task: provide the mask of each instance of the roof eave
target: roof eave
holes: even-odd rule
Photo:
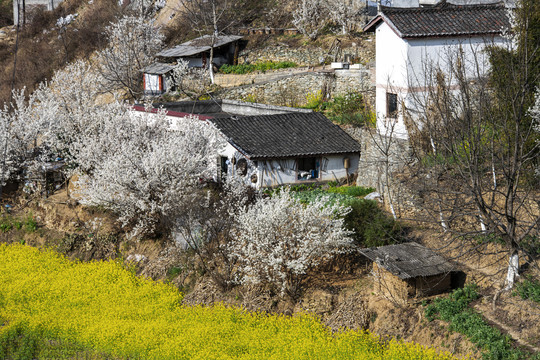
[[[406,35],[400,36],[404,39],[408,39],[431,38],[436,38],[459,37],[474,37],[493,36],[502,35],[502,31],[494,31],[492,32],[473,33],[469,32],[458,33],[440,34],[418,34]]]
[[[364,32],[375,32],[376,29],[378,25],[382,22],[386,23],[389,27],[398,37],[403,38],[403,35],[399,30],[392,22],[392,21],[382,14],[380,14],[371,21],[364,27]]]
[[[360,149],[355,151],[342,151],[314,153],[300,153],[292,154],[274,155],[276,154],[268,155],[260,155],[254,154],[250,155],[250,159],[255,160],[283,159],[288,159],[302,157],[320,156],[331,155],[355,154],[360,154]]]

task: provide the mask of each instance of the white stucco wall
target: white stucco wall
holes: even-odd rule
[[[407,89],[407,42],[400,38],[387,24],[383,22],[376,29],[376,104],[377,126],[378,130],[383,134],[392,135],[401,138],[406,138],[406,130],[402,120],[398,118],[386,118],[386,93],[390,92],[398,95],[398,103],[405,98]]]
[[[425,89],[429,84],[427,73],[434,67],[440,68],[445,74],[450,74],[451,65],[456,63],[456,55],[462,50],[469,76],[474,79],[480,74],[486,74],[489,69],[489,59],[484,50],[486,46],[496,45],[503,46],[507,44],[506,40],[501,37],[451,37],[404,39],[400,38],[389,25],[383,22],[376,28],[376,100],[377,128],[381,133],[404,139],[408,137],[402,114],[403,106],[412,114],[421,107],[418,102],[425,103],[426,99]],[[398,115],[394,118],[386,118],[387,105],[386,100],[386,92],[397,94],[398,102]],[[451,82],[451,78],[447,77]]]
[[[242,177],[246,183],[258,189],[264,187],[272,187],[285,184],[298,184],[307,183],[315,181],[333,181],[345,178],[347,177],[347,171],[344,167],[344,159],[349,157],[350,163],[350,167],[348,170],[349,177],[358,171],[359,154],[339,154],[337,155],[326,155],[318,157],[319,169],[317,178],[298,179],[298,172],[296,164],[296,159],[274,159],[254,161],[248,160],[248,169],[246,175]],[[236,157],[236,161],[245,157],[230,144],[219,155],[228,159],[228,169],[227,176],[241,176],[236,168],[232,164],[232,159]],[[257,179],[256,183],[252,183],[252,175],[256,175]]]

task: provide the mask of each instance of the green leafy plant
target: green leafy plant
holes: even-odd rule
[[[491,326],[484,320],[480,314],[469,308],[469,304],[473,301],[479,298],[476,284],[470,284],[461,289],[455,290],[449,297],[435,300],[433,304],[428,305],[425,309],[425,314],[428,321],[439,319],[449,323],[449,330],[457,332],[466,335],[470,341],[483,351],[482,356],[483,360],[517,360],[530,358],[527,354],[520,350],[514,348],[510,337],[502,334],[499,330]]]
[[[346,94],[334,97],[333,101],[327,103],[326,108],[328,109],[327,116],[336,123],[341,124],[349,124],[359,126],[365,126],[374,127],[376,123],[376,119],[375,115],[368,107],[361,93],[356,91],[351,91]]]
[[[36,221],[31,214],[27,216],[27,217],[23,222],[24,230],[28,232],[35,232],[37,229],[37,223]]]
[[[358,197],[362,197],[371,193],[375,191],[375,189],[370,187],[366,188],[367,187],[353,186],[340,186],[342,187],[335,186],[331,186],[326,190],[329,192],[343,194]]]
[[[226,64],[220,67],[220,72],[226,74],[245,74],[257,71],[264,72],[271,70],[275,70],[280,69],[296,67],[298,66],[296,63],[287,61],[279,62],[265,61],[267,62],[259,62],[252,64],[248,64],[230,65]]]
[[[514,295],[519,295],[523,299],[528,299],[538,303],[540,303],[540,281],[536,280],[530,276],[523,281],[518,283],[514,292]]]

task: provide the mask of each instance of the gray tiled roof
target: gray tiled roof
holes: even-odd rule
[[[420,276],[430,276],[447,273],[456,270],[454,266],[442,257],[431,250],[414,242],[379,247],[375,248],[362,249],[358,250],[365,256],[401,279],[414,278]]]
[[[251,159],[268,158],[282,158],[302,156],[347,153],[359,153],[361,148],[359,143],[357,142],[338,126],[334,124],[323,115],[315,113],[291,113],[272,115],[250,116],[234,118],[210,119],[225,136],[232,145]]]
[[[381,7],[381,13],[363,29],[368,32],[374,30],[377,24],[384,21],[397,32],[401,38],[452,36],[485,35],[494,35],[501,34],[502,30],[509,27],[509,23],[504,5],[500,4],[468,5],[454,5],[444,2],[436,6],[425,8],[403,8]]]
[[[143,73],[150,74],[155,74],[159,75],[167,73],[173,69],[174,68],[170,64],[166,64],[157,62],[148,66],[142,70]]]
[[[203,52],[211,50],[211,40],[212,40],[210,35],[206,35],[181,44],[169,49],[164,50],[157,54],[157,56],[166,57],[184,57],[196,55]],[[228,44],[238,40],[242,38],[242,36],[230,35],[221,35],[215,38],[214,49]]]

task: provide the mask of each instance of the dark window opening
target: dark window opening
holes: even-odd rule
[[[241,176],[245,176],[247,173],[248,167],[247,160],[244,158],[240,158],[242,159],[237,160],[236,166],[237,174]]]
[[[317,179],[319,176],[319,159],[314,157],[310,157],[306,158],[301,158],[297,159],[297,167],[298,173],[297,180],[304,180]]]
[[[223,181],[227,175],[228,173],[228,158],[226,157],[220,157],[220,179]]]
[[[397,98],[397,94],[387,93],[386,94],[387,115],[387,117],[397,117],[398,105]]]

